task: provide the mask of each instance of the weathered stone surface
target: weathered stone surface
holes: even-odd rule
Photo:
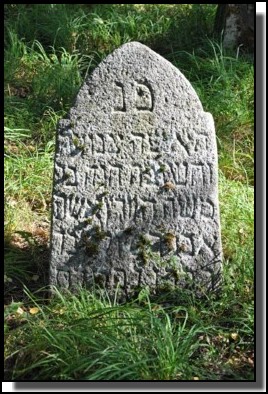
[[[107,57],[96,69],[82,87],[67,119],[61,121],[58,130],[54,177],[50,283],[63,287],[71,287],[77,284],[94,285],[103,285],[112,290],[119,286],[127,296],[137,289],[148,285],[151,289],[185,285],[189,281],[198,288],[215,289],[219,282],[222,256],[220,234],[217,181],[217,158],[215,134],[212,115],[204,112],[201,104],[190,83],[173,65],[140,43],[134,42],[123,45]]]

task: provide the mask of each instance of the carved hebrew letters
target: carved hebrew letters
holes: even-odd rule
[[[221,247],[217,183],[217,159],[215,134],[212,117],[203,111],[202,105],[190,84],[176,68],[141,43],[129,43],[116,50],[100,64],[81,88],[76,101],[67,118],[60,123],[56,150],[54,175],[50,275],[50,283],[65,288],[73,288],[79,284],[90,289],[94,286],[104,286],[112,295],[116,290],[122,298],[129,297],[144,286],[149,286],[152,291],[173,287],[183,287],[190,281],[192,288],[216,289],[220,280],[222,252]]]
[[[124,88],[123,84],[119,82],[115,82],[115,89],[114,94],[115,100],[114,109],[115,111],[124,112],[126,111],[125,100],[125,95]]]
[[[131,100],[135,109],[139,111],[152,111],[153,109],[154,98],[152,89],[148,83],[142,82],[144,83],[139,83],[135,81],[132,84]],[[114,93],[114,105],[113,110],[116,112],[126,112],[126,103],[129,97],[127,97],[126,90],[123,83],[115,81],[114,84],[115,88]]]
[[[153,109],[153,96],[152,89],[148,86],[150,85],[145,86],[147,85],[140,83],[136,85],[135,98],[135,105],[138,110],[141,110],[146,111],[144,110],[152,111]]]

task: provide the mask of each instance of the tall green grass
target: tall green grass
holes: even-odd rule
[[[192,83],[198,94],[205,110],[213,114],[217,136],[219,159],[219,165],[227,178],[237,180],[252,185],[254,184],[254,68],[252,62],[248,56],[231,53],[227,53],[222,49],[222,44],[208,39],[201,48],[197,48],[192,53],[183,51],[174,52],[167,57],[179,68]]]
[[[235,351],[223,354],[219,354],[231,337],[235,337],[233,351],[243,345],[245,340],[232,330],[223,330],[210,324],[209,319],[198,320],[195,315],[202,312],[200,303],[191,308],[179,304],[165,307],[158,303],[150,301],[148,294],[142,292],[138,299],[130,303],[119,306],[104,293],[102,296],[80,289],[79,294],[61,293],[56,290],[55,298],[48,306],[40,305],[33,296],[29,294],[31,308],[23,312],[24,325],[20,325],[16,335],[18,347],[14,353],[7,354],[6,368],[11,379],[47,380],[177,380],[212,379],[216,380],[231,372],[228,362]],[[222,357],[222,364],[208,369],[208,364],[216,363]],[[14,348],[14,337],[10,334],[9,340]],[[207,316],[211,315],[212,311],[208,309]],[[35,307],[34,316],[30,313]],[[20,345],[22,337],[24,345]],[[244,371],[245,376],[249,373]]]
[[[154,311],[148,297],[146,307],[140,307],[134,304],[122,307],[116,306],[108,299],[97,300],[91,293],[80,291],[79,296],[69,295],[64,297],[58,293],[59,298],[56,303],[37,317],[44,327],[35,333],[38,338],[39,355],[32,358],[32,365],[27,367],[22,371],[24,375],[28,373],[32,376],[54,379],[111,380],[125,379],[127,380],[170,379],[187,369],[188,361],[198,347],[198,329],[193,327],[190,334],[186,335],[185,327],[187,320],[187,313],[181,310],[182,318],[175,327],[168,313],[160,307]],[[180,308],[174,308],[173,313],[178,312]],[[31,353],[30,348],[26,349],[27,354]],[[25,366],[25,362],[21,360],[20,364]],[[74,320],[73,312],[78,318]],[[53,323],[49,321],[53,315]],[[46,349],[45,353],[41,349]],[[197,342],[193,341],[194,337]]]
[[[76,49],[85,54],[91,54],[97,52],[99,56],[103,56],[122,44],[131,40],[137,40],[166,53],[175,48],[182,47],[187,50],[199,44],[204,36],[212,34],[214,17],[216,9],[216,5],[163,5],[153,4],[137,5],[127,4],[95,5],[91,7],[87,5],[80,5],[58,4],[52,5],[36,4],[29,7],[22,5],[15,5],[7,7],[7,27],[11,26],[14,31],[28,43],[39,40],[47,50],[51,47],[59,48],[64,47],[69,53]]]
[[[6,181],[5,188],[5,192],[9,199],[24,200],[29,202],[33,207],[42,206],[46,207],[46,201],[50,200],[51,187],[47,187],[51,185],[51,175],[53,162],[52,155],[54,148],[52,143],[47,144],[44,150],[39,151],[37,146],[30,145],[30,146],[23,143],[18,143],[18,139],[16,147],[10,145],[6,148],[5,159],[5,177]]]

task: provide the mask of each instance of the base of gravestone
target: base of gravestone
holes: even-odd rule
[[[222,276],[221,271],[214,275],[213,281],[214,287],[211,286],[211,278],[208,278],[206,282],[201,272],[197,273],[198,281],[194,281],[192,275],[188,275],[183,274],[184,278],[177,278],[176,282],[172,284],[169,277],[165,278],[160,285],[154,287],[144,284],[128,291],[119,284],[111,286],[107,286],[103,274],[99,275],[96,275],[97,280],[93,280],[89,283],[85,284],[79,284],[75,283],[71,286],[67,288],[62,287],[59,289],[55,286],[50,287],[49,295],[52,297],[60,293],[65,294],[79,294],[84,291],[88,292],[94,297],[107,301],[112,305],[128,303],[137,301],[146,297],[150,302],[165,305],[180,305],[185,302],[186,304],[194,298],[201,300],[212,296],[216,297],[221,294],[222,286]],[[175,272],[170,272],[172,276]]]

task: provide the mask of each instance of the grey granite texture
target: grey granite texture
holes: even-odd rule
[[[220,282],[222,263],[222,253],[219,216],[217,168],[217,153],[214,123],[211,114],[204,112],[201,102],[188,80],[170,63],[147,47],[137,42],[132,42],[121,46],[100,63],[81,88],[67,119],[60,121],[57,138],[54,175],[50,273],[50,284],[70,288],[80,284],[90,287],[94,285],[105,286],[112,294],[116,288],[128,296],[147,285],[151,290],[191,286],[198,291],[216,290]]]

